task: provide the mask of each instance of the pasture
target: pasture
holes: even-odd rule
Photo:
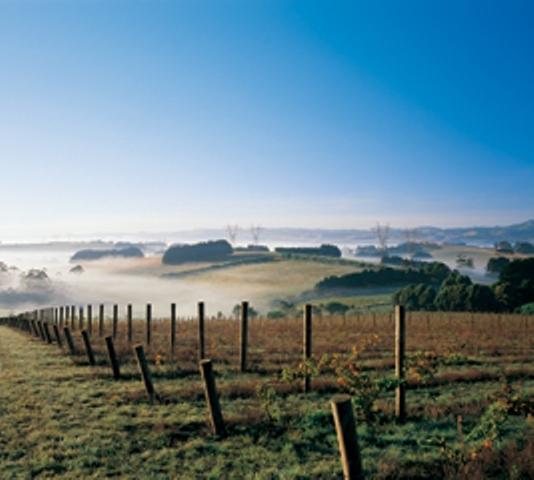
[[[352,394],[364,472],[367,478],[529,478],[533,472],[534,426],[532,420],[534,396],[533,338],[534,318],[515,315],[408,313],[406,317],[406,420],[400,423],[394,413],[394,319],[392,314],[313,317],[311,359],[303,361],[303,318],[249,319],[246,366],[243,373],[240,355],[240,319],[204,318],[204,357],[212,358],[227,435],[221,438],[210,431],[199,368],[199,320],[176,318],[174,350],[171,341],[173,329],[170,318],[150,318],[150,344],[147,344],[147,318],[131,318],[131,341],[121,308],[120,317],[103,316],[102,329],[96,317],[91,321],[91,342],[96,365],[89,366],[79,327],[89,329],[88,318],[62,319],[71,328],[76,354],[70,355],[63,339],[61,346],[6,326],[0,327],[0,408],[0,469],[10,478],[90,477],[117,476],[123,478],[343,478],[329,400],[335,393],[346,392]],[[144,346],[156,394],[152,401],[146,396],[131,347],[137,343]],[[113,379],[104,337],[112,334],[121,370],[118,382]],[[310,377],[311,391],[303,393],[303,377]],[[56,319],[43,313],[43,320],[53,325]]]

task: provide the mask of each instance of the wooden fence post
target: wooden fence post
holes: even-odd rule
[[[203,379],[205,396],[208,407],[210,422],[212,428],[212,432],[216,435],[221,436],[225,436],[226,431],[216,388],[215,378],[212,365],[212,361],[208,359],[204,359],[199,362],[202,379]]]
[[[70,330],[68,326],[67,326],[63,328],[64,332],[64,335],[71,355],[76,355],[76,350],[72,336]]]
[[[399,422],[404,422],[406,413],[405,396],[405,386],[404,382],[405,374],[404,364],[405,356],[405,308],[399,304],[395,308],[395,372],[396,378],[399,384],[396,388],[395,397],[395,414]]]
[[[146,344],[149,346],[151,342],[151,334],[152,314],[152,305],[149,303],[147,303],[146,308]]]
[[[204,302],[198,302],[198,354],[200,360],[204,359],[205,355],[205,336],[204,331],[205,311]]]
[[[56,341],[59,347],[62,347],[62,342],[59,328],[57,324],[54,324],[53,327],[54,332],[56,339]]]
[[[172,302],[171,307],[171,340],[170,338],[171,344],[171,353],[173,354],[175,353],[176,341],[176,304]]]
[[[133,338],[133,322],[132,305],[128,303],[127,308],[127,334],[128,342],[132,344]]]
[[[337,395],[332,398],[331,403],[340,453],[344,480],[363,480],[363,473],[359,448],[355,424],[352,407],[351,398],[347,395]]]
[[[156,395],[148,366],[144,352],[143,346],[140,344],[134,347],[138,365],[147,394],[148,398],[151,402],[156,398]]]
[[[71,329],[74,330],[75,328],[75,316],[76,310],[74,305],[72,305],[71,308]]]
[[[92,334],[92,305],[87,305],[87,320],[88,330],[89,334]]]
[[[45,341],[45,336],[43,326],[41,320],[38,320],[37,323],[38,330],[40,339],[43,341]]]
[[[86,330],[82,330],[81,334],[82,336],[86,351],[86,352],[88,359],[90,365],[93,366],[96,364],[90,340],[89,334]]]
[[[46,340],[47,343],[50,344],[52,343],[52,339],[48,325],[48,322],[44,322],[43,326]]]
[[[311,382],[311,378],[309,374],[307,362],[310,360],[312,353],[312,305],[306,303],[303,318],[303,360],[305,364],[305,368],[306,372],[304,378],[303,385],[303,389],[304,393],[310,392]]]
[[[112,336],[106,336],[105,340],[110,361],[112,369],[114,379],[119,381],[120,377],[120,369],[118,360],[116,354],[115,350]]]
[[[249,306],[247,301],[243,301],[241,305],[240,337],[240,371],[245,372],[247,368],[247,358],[248,336],[248,326]]]
[[[70,318],[70,307],[68,306],[64,306],[65,314],[65,326],[68,326]]]
[[[59,309],[59,326],[62,327],[63,327],[64,321],[64,306],[60,306]]]
[[[99,306],[99,335],[101,338],[104,334],[104,306],[105,305],[101,304]]]
[[[113,311],[112,330],[112,335],[113,339],[116,339],[118,330],[118,305],[114,303],[113,307]]]
[[[79,309],[79,330],[83,330],[84,328],[84,310],[83,306],[80,306]]]

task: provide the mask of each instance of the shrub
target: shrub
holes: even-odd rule
[[[510,263],[509,259],[505,257],[493,257],[488,260],[488,262],[486,268],[487,271],[491,273],[495,273],[500,274],[503,269],[506,266]]]
[[[174,245],[167,249],[161,263],[174,265],[183,263],[194,262],[219,261],[227,259],[233,252],[231,245],[225,240],[219,240],[187,245]]]
[[[324,244],[319,247],[279,247],[274,250],[277,252],[283,254],[315,255],[333,257],[340,258],[342,254],[340,250],[337,246],[326,244]]]

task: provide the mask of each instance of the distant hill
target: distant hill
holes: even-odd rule
[[[409,229],[416,234],[415,242],[433,242],[459,244],[469,244],[479,246],[493,246],[497,241],[506,240],[513,242],[534,242],[534,219],[521,223],[507,226],[442,228],[431,226],[424,226]],[[310,228],[266,228],[262,229],[261,242],[273,246],[318,246],[322,244],[334,244],[340,246],[344,246],[368,244],[376,244],[377,240],[374,232],[370,229],[332,229]],[[150,234],[150,238],[166,238],[178,242],[202,241],[219,238],[225,238],[227,233],[223,227],[219,229],[201,229]],[[391,228],[389,241],[390,245],[406,242],[406,229],[400,228]],[[243,231],[237,237],[237,244],[244,244],[253,240],[249,232]]]
[[[130,246],[125,248],[118,249],[102,250],[85,249],[77,252],[72,256],[70,260],[71,262],[78,261],[88,261],[97,260],[108,257],[137,258],[144,257],[144,254],[139,248]]]

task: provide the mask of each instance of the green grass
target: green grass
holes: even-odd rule
[[[122,366],[126,380],[113,382],[106,364],[91,369],[80,357],[74,362],[56,347],[47,345],[5,327],[0,328],[0,478],[102,478],[109,475],[124,478],[303,479],[342,478],[334,429],[329,406],[330,391],[318,389],[306,397],[291,388],[265,402],[255,394],[255,385],[275,378],[256,373],[238,374],[233,368],[216,365],[222,408],[230,433],[226,439],[216,439],[209,432],[199,376],[194,372],[177,371],[165,366],[152,366],[156,388],[163,399],[162,403],[149,404],[133,365]],[[456,414],[464,414],[464,428],[468,431],[477,425],[490,397],[502,387],[497,380],[474,383],[453,384],[407,392],[409,421],[403,426],[392,421],[392,398],[389,394],[380,401],[387,422],[371,430],[361,423],[358,428],[365,470],[370,478],[437,478],[462,464],[457,457],[464,447],[457,433]],[[503,433],[493,449],[496,456],[517,442],[519,453],[532,434],[532,427],[523,415],[508,415],[502,427]],[[525,379],[515,385],[524,397],[533,398],[534,380]],[[519,456],[508,461],[517,462],[516,470],[527,469]],[[271,420],[267,415],[266,405],[271,413]]]

